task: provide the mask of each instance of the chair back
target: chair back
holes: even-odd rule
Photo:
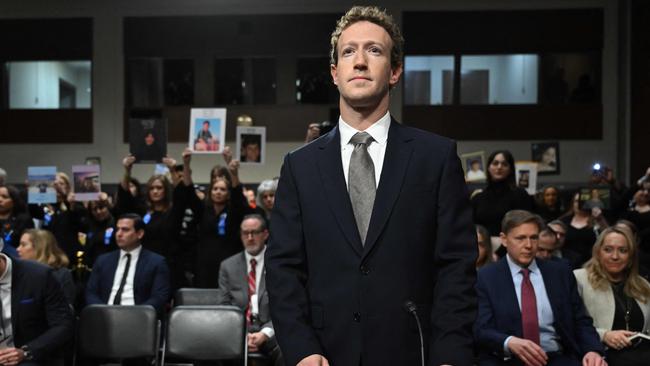
[[[177,306],[172,309],[169,315],[166,345],[164,355],[179,359],[200,360],[244,360],[246,353],[246,323],[244,314],[238,307],[221,305],[203,306]]]
[[[220,298],[220,292],[218,289],[198,288],[182,288],[177,290],[174,297],[174,306],[185,305],[215,305],[219,304]]]
[[[118,305],[91,305],[83,309],[80,316],[77,341],[77,348],[81,358],[118,359],[140,357],[157,357],[160,333],[160,324],[157,318],[156,310],[151,305],[122,306]]]

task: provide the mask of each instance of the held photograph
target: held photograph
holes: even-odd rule
[[[556,175],[560,174],[560,151],[558,142],[540,142],[531,144],[531,156],[533,161],[538,163],[538,175]]]
[[[475,152],[467,153],[461,155],[461,159],[463,167],[465,174],[465,178],[466,182],[482,182],[486,181],[485,155],[484,151],[479,151]]]
[[[191,150],[195,153],[202,154],[214,154],[223,152],[225,137],[226,109],[192,109],[190,119],[190,131],[188,145]]]
[[[130,153],[134,155],[136,159],[136,163],[153,163],[162,162],[162,158],[167,155],[167,121],[164,119],[134,119],[129,120],[130,125],[129,132]]]
[[[239,126],[237,129],[237,139],[236,144],[237,148],[237,157],[242,164],[265,164],[265,158],[266,132],[266,127],[245,127]]]

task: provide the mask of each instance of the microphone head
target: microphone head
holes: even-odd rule
[[[415,303],[413,301],[409,300],[408,300],[404,302],[403,306],[406,311],[410,313],[414,313],[417,311],[417,307]]]

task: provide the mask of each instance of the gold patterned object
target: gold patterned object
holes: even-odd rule
[[[251,116],[244,114],[237,116],[237,126],[240,126],[249,127],[253,126],[253,120]]]

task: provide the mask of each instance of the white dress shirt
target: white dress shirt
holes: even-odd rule
[[[352,127],[348,124],[340,117],[338,126],[339,126],[342,163],[346,185],[348,184],[349,167],[352,153],[354,149],[354,145],[350,143],[350,139],[358,132],[366,132],[372,136],[374,140],[368,147],[368,152],[373,162],[375,173],[376,188],[378,187],[384,160],[387,143],[389,129],[391,121],[390,113],[388,111],[384,116],[364,131],[360,131]]]
[[[540,346],[546,352],[555,352],[561,350],[555,330],[553,325],[554,317],[551,305],[546,291],[545,286],[541,272],[534,258],[528,267],[530,280],[535,292],[537,315],[540,333]],[[511,274],[520,310],[521,312],[521,285],[523,281],[523,273],[521,273],[522,268],[513,261],[509,255],[506,255],[508,264]],[[507,344],[512,335],[504,340],[504,349],[508,355],[510,353]]]
[[[14,347],[13,338],[13,332],[11,318],[12,314],[11,309],[12,271],[12,261],[8,256],[1,252],[0,254],[5,260],[6,265],[5,270],[0,277],[0,297],[2,304],[2,320],[1,318],[0,323],[3,327],[0,336],[0,348],[10,347]]]
[[[112,289],[109,298],[108,304],[113,304],[116,294],[119,289],[127,261],[126,254],[131,253],[131,260],[126,281],[121,298],[121,305],[135,305],[134,294],[134,278],[139,255],[142,249],[141,245],[129,252],[120,249],[120,255],[117,268],[114,277]]]
[[[247,270],[247,277],[251,270],[251,259],[256,259],[256,277],[255,294],[251,300],[250,298],[251,311],[254,315],[259,313],[259,288],[261,279],[264,274],[264,254],[266,249],[265,245],[261,252],[254,256],[245,251],[244,251],[246,260]],[[270,338],[274,337],[274,328],[266,327],[259,330]]]

